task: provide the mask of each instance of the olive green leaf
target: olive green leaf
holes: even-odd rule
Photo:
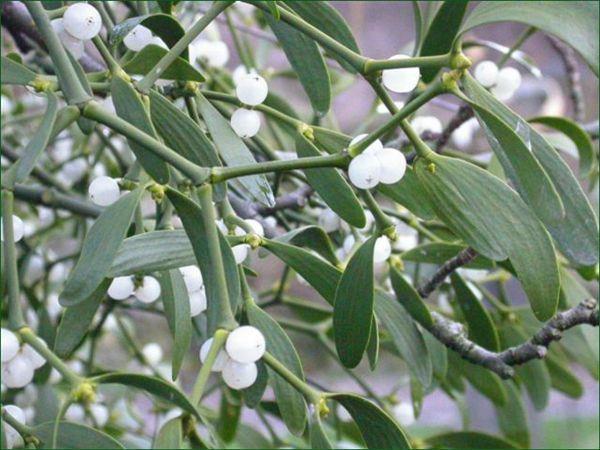
[[[238,426],[240,422],[242,404],[241,393],[225,387],[222,392],[220,406],[219,416],[216,426],[216,430],[220,438],[223,442],[228,443],[232,441],[236,434]]]
[[[168,51],[162,47],[152,44],[148,44],[141,51],[137,52],[133,58],[123,65],[123,70],[129,74],[136,75],[145,75],[149,73]],[[165,71],[161,73],[160,78],[166,80],[188,81],[205,82],[204,76],[187,61],[183,57],[178,57]]]
[[[8,57],[2,56],[0,64],[0,79],[2,84],[17,85],[26,85],[33,81],[38,75],[22,64],[19,63]]]
[[[176,449],[182,448],[183,439],[182,420],[179,416],[168,421],[161,427],[156,436],[153,443],[153,449],[165,449],[167,448]]]
[[[405,174],[401,181],[390,185],[380,183],[377,187],[377,191],[399,204],[403,206],[417,216],[423,219],[430,220],[436,218],[434,209],[427,196],[423,195],[423,188],[419,180],[415,175],[414,170],[409,166],[407,166]]]
[[[321,197],[326,204],[344,220],[354,226],[361,228],[365,226],[366,220],[363,209],[353,190],[341,174],[338,169],[332,168],[316,168],[304,170],[309,183]],[[295,142],[296,151],[299,157],[309,157],[320,156],[321,152],[304,136],[298,133]]]
[[[332,449],[333,447],[326,434],[322,424],[319,412],[315,409],[314,413],[310,415],[309,426],[309,437],[310,447],[313,449]]]
[[[496,405],[496,412],[499,426],[503,434],[512,441],[525,448],[530,447],[530,435],[528,427],[527,415],[520,391],[517,385],[511,381],[505,383],[507,396],[507,400],[503,406]]]
[[[463,245],[446,242],[428,242],[401,253],[402,260],[420,263],[426,263],[440,265],[452,258],[456,256],[468,247]],[[468,268],[489,269],[495,267],[495,263],[484,257],[478,255],[474,260],[464,266]]]
[[[258,372],[257,379],[250,387],[243,390],[243,399],[245,404],[250,408],[254,409],[259,405],[261,401],[268,384],[269,376],[266,366],[262,360],[256,361]]]
[[[471,431],[462,431],[460,432],[452,432],[435,435],[427,438],[426,441],[429,446],[436,448],[457,449],[461,448],[468,449],[516,449],[520,446],[505,439],[484,433]]]
[[[395,267],[390,267],[389,273],[392,286],[398,300],[413,318],[427,329],[433,325],[433,320],[427,307],[418,293],[407,279]]]
[[[551,387],[557,390],[572,398],[580,398],[583,394],[584,388],[581,382],[569,367],[569,361],[558,356],[559,355],[551,350],[546,357],[544,361],[546,365],[550,379]]]
[[[373,316],[372,325],[371,324],[370,334],[366,350],[365,350],[369,364],[370,369],[373,371],[375,370],[379,359],[380,339],[379,332],[379,326],[377,320],[375,316]]]
[[[337,264],[338,260],[332,243],[328,235],[319,227],[309,225],[292,230],[276,238],[277,241],[285,243],[290,243],[298,246],[310,248],[310,249],[315,251],[329,262],[333,264]]]
[[[125,237],[136,208],[144,191],[143,186],[123,196],[116,202],[104,210],[90,229],[83,243],[79,259],[66,282],[59,299],[61,304],[66,307],[78,304],[89,298],[106,277],[122,241]]]
[[[500,406],[506,405],[508,399],[508,395],[506,387],[507,383],[502,381],[498,375],[482,367],[470,363],[463,360],[454,352],[449,352],[449,364],[456,369],[462,376],[468,380],[471,385],[483,395],[492,401],[495,405]]]
[[[122,449],[126,448],[122,444],[112,437],[105,433],[84,425],[69,422],[61,421],[58,425],[57,441],[56,442],[57,448],[84,449],[94,448],[97,449]],[[51,448],[54,434],[55,421],[49,421],[33,427],[32,434],[39,439],[45,448]]]

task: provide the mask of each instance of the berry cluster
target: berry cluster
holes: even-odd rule
[[[493,61],[486,60],[481,62],[475,67],[474,74],[477,81],[483,86],[487,88],[499,99],[505,101],[511,98],[521,85],[521,76],[519,71],[512,67],[504,67],[500,69]]]
[[[247,325],[236,328],[228,336],[225,344],[225,348],[219,351],[213,365],[211,370],[215,372],[221,372],[224,382],[231,388],[237,390],[248,388],[255,382],[258,374],[256,363],[264,354],[266,350],[266,344],[264,336],[257,328]],[[199,353],[200,361],[204,363],[210,351],[213,342],[213,338],[209,338],[202,346]]]
[[[9,388],[21,388],[27,385],[32,381],[35,370],[43,366],[47,361],[40,355],[28,344],[21,345],[17,336],[9,330],[1,328],[1,348],[0,357],[2,365],[1,369],[2,383]]]
[[[76,3],[69,6],[64,13],[62,19],[56,19],[51,22],[53,29],[59,36],[65,48],[76,58],[80,58],[84,55],[85,49],[85,41],[90,40],[99,34],[102,26],[102,21],[99,12],[92,6],[86,3]]]
[[[406,159],[400,151],[392,148],[384,148],[381,140],[376,140],[352,160],[348,168],[348,176],[353,185],[360,189],[371,189],[381,182],[385,184],[393,184],[399,182],[403,177],[406,170]],[[368,135],[362,134],[357,136],[350,142],[350,146],[357,144]]]
[[[108,289],[107,293],[112,299],[120,301],[125,300],[132,296],[133,296],[142,303],[152,303],[160,297],[161,291],[161,286],[157,279],[151,276],[143,276],[141,280],[136,283],[136,280],[131,276],[121,276],[113,279]]]
[[[246,260],[251,247],[247,244],[239,244],[232,247],[232,251],[237,265],[240,264]],[[264,228],[261,223],[253,219],[246,219],[244,221],[249,229],[258,236],[264,237]],[[248,234],[246,230],[237,225],[233,231],[234,236],[244,236]],[[223,234],[229,234],[229,229],[222,220],[217,220],[217,225]]]
[[[244,104],[252,107],[261,104],[266,98],[268,94],[268,86],[266,80],[251,69],[245,74],[238,73],[234,80],[236,84],[236,94],[238,99]],[[249,138],[255,136],[260,129],[261,121],[259,113],[253,109],[239,108],[231,115],[231,126],[238,136],[245,138]]]

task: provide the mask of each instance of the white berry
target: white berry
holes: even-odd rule
[[[1,328],[1,336],[0,359],[3,364],[16,356],[19,350],[19,341],[16,335],[11,331],[7,329]]]
[[[361,152],[369,155],[369,153],[373,154],[377,151],[383,148],[382,142],[378,139],[377,139]],[[365,133],[358,135],[351,140],[349,146],[353,146],[357,144],[369,135]]]
[[[99,12],[92,6],[86,3],[75,3],[67,8],[63,16],[63,25],[66,31],[74,37],[83,40],[89,40],[98,35],[102,26],[102,21]]]
[[[24,443],[22,437],[17,430],[7,423],[7,422],[2,421],[4,436],[6,440],[6,448],[10,449],[13,448],[22,447]],[[19,407],[15,405],[4,405],[3,408],[10,416],[18,422],[22,424],[26,424],[26,415],[24,411]]]
[[[179,269],[181,273],[188,292],[194,292],[200,290],[203,286],[203,280],[202,275],[200,270],[197,266],[193,265],[181,267]]]
[[[434,133],[438,134],[442,132],[443,128],[441,121],[437,117],[431,116],[417,116],[409,123],[414,130],[419,136],[426,132]]]
[[[260,115],[257,111],[250,110],[242,108],[238,108],[232,115],[230,121],[232,128],[239,137],[244,138],[249,138],[254,136],[258,133],[261,124]]]
[[[497,65],[492,61],[487,60],[481,62],[475,67],[474,74],[476,80],[483,86],[487,88],[491,87],[496,83],[498,76],[499,70]]]
[[[136,52],[142,50],[144,47],[152,42],[152,34],[151,30],[146,27],[142,25],[137,25],[127,34],[123,40],[123,42],[128,49]]]
[[[262,237],[264,237],[264,228],[261,223],[254,219],[246,219],[245,221],[247,225],[249,225],[251,229],[252,229],[254,233]]]
[[[132,277],[128,276],[123,276],[114,278],[109,287],[107,292],[110,297],[115,300],[124,300],[128,298],[134,293],[135,287]]]
[[[189,293],[190,313],[191,317],[194,317],[205,311],[207,308],[207,301],[205,292],[204,287],[200,289]]]
[[[268,86],[266,80],[258,74],[250,74],[240,79],[236,87],[236,95],[241,102],[248,105],[255,106],[261,104],[266,98],[268,94]]]
[[[248,363],[255,362],[265,354],[266,346],[264,335],[257,328],[250,326],[241,326],[230,333],[226,342],[226,350],[230,358],[241,363]]]
[[[375,153],[375,155],[379,161],[381,167],[380,174],[380,182],[386,184],[392,184],[396,183],[402,179],[406,170],[406,159],[403,153],[398,150],[391,148],[383,148]]]
[[[222,371],[225,366],[230,359],[224,349],[220,349],[212,365],[211,371],[216,372]],[[200,362],[204,363],[205,362],[212,345],[214,338],[210,338],[202,344],[199,353]]]
[[[136,298],[140,301],[144,303],[151,303],[157,300],[161,293],[161,288],[159,283],[154,277],[148,276],[144,276],[142,280],[142,284],[136,289],[134,294]]]
[[[120,195],[120,189],[116,180],[106,176],[102,176],[93,180],[88,189],[88,191],[91,201],[100,206],[106,206],[110,205],[118,200]]]
[[[382,71],[382,81],[385,87],[392,92],[401,93],[405,93],[410,92],[416,88],[418,84],[421,75],[419,67],[412,67],[410,68],[387,69]],[[406,55],[399,54],[389,58],[390,60],[397,59],[405,59],[410,57]]]
[[[71,422],[82,422],[85,418],[85,411],[82,405],[78,404],[71,404],[68,408],[65,414],[65,419]]]
[[[389,239],[385,236],[381,236],[375,242],[373,258],[374,263],[380,263],[386,261],[390,257],[392,249]]]
[[[249,247],[250,249],[249,245],[245,244],[241,244],[233,247],[232,246],[232,250],[236,264],[240,264],[244,262],[248,255]]]
[[[55,32],[59,37],[61,42],[66,49],[77,59],[81,58],[85,54],[85,49],[84,42],[81,40],[76,38],[67,32],[65,31],[62,18],[51,20],[51,24]]]
[[[20,353],[19,352],[16,356],[2,366],[2,382],[9,388],[22,388],[32,381],[34,374],[34,369],[30,359]]]
[[[256,381],[258,373],[257,367],[255,363],[240,363],[230,359],[225,365],[222,371],[222,376],[225,383],[231,388],[237,390],[243,389],[251,386]]]
[[[239,65],[233,70],[232,74],[232,78],[234,85],[236,85],[245,77],[249,75],[256,75],[257,71],[253,68],[252,67],[249,71],[244,65]]]
[[[12,216],[13,226],[13,239],[15,243],[19,241],[24,237],[25,227],[23,222],[18,216],[14,215]],[[3,224],[0,218],[0,232],[1,240],[4,241]]]
[[[380,180],[381,167],[378,159],[372,154],[366,154],[362,153],[352,159],[348,168],[348,176],[353,185],[360,189],[370,189],[376,186]]]
[[[415,422],[415,418],[413,406],[411,404],[404,402],[398,404],[393,407],[393,412],[394,416],[399,423],[404,426],[409,426]]]
[[[490,91],[501,100],[506,100],[510,99],[521,84],[521,76],[519,71],[512,67],[501,68],[498,74],[496,85]]]
[[[149,343],[145,345],[142,349],[142,353],[147,361],[150,365],[156,365],[162,360],[163,356],[163,351],[161,347],[158,343]]]
[[[93,404],[89,406],[90,413],[98,427],[103,428],[107,423],[110,415],[108,409],[105,405],[99,404]]]
[[[204,39],[200,39],[189,45],[190,57],[191,61],[193,62],[199,59],[205,62],[212,67],[223,67],[229,59],[229,50],[226,44],[222,41],[212,41]]]
[[[45,358],[38,353],[34,348],[27,344],[25,344],[21,350],[22,355],[29,359],[34,369],[37,369],[43,366],[46,362]],[[44,346],[47,346],[46,342],[39,340]]]
[[[330,233],[335,231],[339,229],[341,225],[341,220],[339,216],[331,209],[327,208],[322,211],[318,218],[318,222],[319,226],[323,228],[325,232]]]

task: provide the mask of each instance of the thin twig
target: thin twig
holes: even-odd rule
[[[454,272],[458,268],[467,264],[477,257],[477,252],[469,247],[460,252],[454,257],[444,263],[427,283],[426,283],[417,290],[421,297],[426,298],[445,280],[447,276]]]
[[[581,122],[584,120],[585,112],[585,104],[581,84],[581,76],[574,50],[555,37],[551,36],[547,36],[547,38],[562,60],[565,68],[569,86],[569,92],[573,107],[573,116],[576,122]]]

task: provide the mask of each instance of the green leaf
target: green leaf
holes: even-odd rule
[[[216,425],[216,431],[223,442],[228,443],[232,441],[236,434],[240,419],[242,403],[240,393],[225,387],[222,392],[220,406],[218,421]]]
[[[524,141],[529,143],[528,147],[551,179],[562,201],[566,214],[560,222],[545,223],[546,227],[556,242],[559,250],[571,261],[577,265],[592,265],[598,262],[598,249],[599,245],[598,222],[593,210],[584,192],[569,167],[551,145],[523,119],[486,91],[482,91],[476,100],[479,105],[491,111],[517,132]]]
[[[300,359],[291,341],[285,332],[273,318],[262,310],[255,303],[245,305],[249,323],[260,330],[265,337],[267,350],[300,379],[304,380],[304,375]],[[296,435],[301,435],[305,429],[307,418],[307,407],[303,397],[297,390],[276,372],[268,367],[268,372],[283,421],[291,432]]]
[[[495,405],[500,406],[506,405],[508,398],[506,387],[506,383],[501,380],[499,376],[485,368],[462,360],[455,352],[449,352],[449,362],[463,377],[467,379],[472,386],[483,395],[493,402]]]
[[[285,1],[301,18],[319,30],[337,41],[349,49],[356,53],[360,53],[357,43],[350,28],[340,13],[334,8],[325,2]],[[356,69],[341,57],[332,52],[328,52],[332,58],[336,59],[342,67],[351,73],[356,73]]]
[[[448,370],[448,351],[444,344],[440,343],[431,333],[422,333],[432,364],[433,373],[438,380],[439,381],[444,381]]]
[[[49,143],[57,116],[57,109],[58,101],[55,93],[49,92],[47,95],[48,104],[42,120],[32,138],[28,143],[18,161],[7,171],[3,174],[2,181],[3,186],[14,186],[14,183],[23,183],[34,168],[39,157]]]
[[[458,274],[454,273],[451,277],[452,286],[456,295],[457,302],[468,326],[468,332],[469,338],[486,349],[496,352],[500,350],[500,345],[498,333],[490,315],[481,302],[469,286]]]
[[[277,21],[269,14],[265,14],[264,17],[280,43],[287,58],[298,77],[310,101],[313,108],[318,115],[323,116],[328,112],[331,102],[331,88],[329,74],[324,60],[316,43],[309,37],[282,21]]]
[[[441,265],[450,259],[456,256],[468,247],[463,245],[444,242],[427,242],[402,253],[401,257],[403,261]],[[495,267],[495,263],[484,257],[478,255],[474,260],[464,266],[464,267],[480,269],[490,269]]]
[[[428,156],[435,167],[433,174],[428,168],[429,161],[423,158],[418,159],[415,165],[415,171],[436,209],[437,214],[451,230],[477,251],[487,257],[498,261],[509,258],[527,295],[533,311],[540,320],[546,320],[553,316],[557,308],[559,284],[558,268],[553,245],[549,235],[540,222],[515,192],[497,178],[474,165],[464,161],[437,155]]]
[[[66,307],[78,304],[90,297],[106,277],[121,243],[125,237],[136,208],[144,191],[144,187],[142,186],[123,196],[116,202],[104,210],[90,229],[83,243],[79,259],[66,282],[60,297],[60,304]]]
[[[183,439],[182,420],[179,416],[166,422],[160,429],[154,440],[153,445],[153,449],[178,449],[182,448]]]
[[[570,397],[576,399],[580,398],[583,394],[584,388],[581,382],[569,367],[568,362],[561,359],[555,353],[551,351],[546,357],[544,361],[546,365],[550,378],[551,387]]]
[[[461,0],[459,1],[445,1],[437,11],[435,16],[430,24],[420,49],[419,56],[428,56],[441,55],[451,52],[453,41],[458,32],[463,18],[465,14],[468,1]],[[426,83],[432,81],[441,68],[434,67],[423,67],[421,71],[422,80]]]
[[[404,307],[412,317],[414,319],[426,328],[431,327],[434,323],[429,311],[422,298],[406,278],[395,267],[390,267],[389,273],[392,286],[398,300]]]
[[[253,427],[240,423],[238,427],[238,431],[234,445],[232,445],[233,448],[252,449],[258,449],[260,450],[268,448],[274,445],[258,431],[253,428]]]
[[[544,116],[540,116],[529,119],[528,122],[541,124],[559,131],[568,137],[577,147],[579,155],[579,169],[582,174],[586,176],[590,174],[597,164],[597,159],[592,142],[589,136],[582,127],[575,122],[565,117]]]
[[[204,96],[198,94],[196,98],[199,111],[203,118],[220,155],[227,165],[231,167],[241,165],[256,164],[254,157],[244,142],[235,133],[228,122],[211,104]],[[274,205],[274,197],[268,182],[264,175],[253,175],[237,178],[242,186],[246,189],[253,199],[265,205],[270,207]]]
[[[128,74],[137,75],[145,75],[150,72],[168,51],[161,47],[153,44],[149,44],[140,51],[136,53],[134,57],[125,64],[123,68]],[[167,80],[205,82],[204,76],[187,61],[183,57],[179,57],[160,75],[160,79]]]
[[[365,351],[367,355],[368,360],[370,369],[373,371],[375,370],[378,362],[379,356],[380,341],[379,332],[379,328],[377,320],[374,315],[373,318],[370,330],[370,334],[366,350]]]
[[[192,245],[197,262],[203,276],[207,300],[207,313],[209,334],[213,334],[216,326],[219,312],[217,308],[222,302],[222,296],[227,293],[219,291],[214,264],[210,256],[208,243],[206,238],[207,234],[200,206],[176,190],[169,188],[166,194],[179,215]],[[223,263],[227,282],[229,300],[234,311],[241,298],[239,276],[233,255],[229,246],[223,235],[216,229],[219,236]]]
[[[496,406],[496,413],[500,429],[505,436],[519,445],[526,448],[530,447],[530,437],[527,420],[527,415],[525,407],[523,403],[521,394],[518,388],[514,383],[510,381],[505,384],[508,397],[506,403],[502,406]]]
[[[476,27],[498,22],[513,21],[527,24],[554,35],[564,41],[580,53],[595,74],[599,75],[599,65],[598,56],[600,52],[598,44],[600,40],[598,28],[599,14],[598,3],[581,1],[548,1],[532,3],[525,1],[504,1],[489,3],[479,3],[466,19],[461,28],[460,35]]]
[[[156,138],[156,133],[153,126],[147,111],[142,102],[138,94],[130,83],[115,75],[112,80],[111,85],[111,93],[116,112],[118,116],[148,135]],[[128,139],[129,146],[146,172],[159,183],[166,184],[169,179],[169,170],[167,164],[159,157],[134,140]]]
[[[68,51],[66,53],[77,77],[83,89],[87,95],[85,97],[77,98],[69,98],[68,100],[70,105],[78,105],[84,102],[91,100],[94,96],[93,92],[87,78],[86,74],[78,60]],[[89,135],[93,132],[96,126],[96,122],[79,115],[77,122],[79,129],[85,134]]]
[[[109,35],[109,45],[114,48],[119,45],[128,33],[138,25],[142,25],[151,30],[153,34],[161,38],[169,48],[173,47],[177,42],[185,33],[185,31],[179,22],[174,16],[167,14],[151,14],[148,15],[133,17],[116,24]],[[182,59],[188,59],[188,51],[187,47],[181,55]]]
[[[352,417],[358,427],[365,442],[368,448],[377,449],[409,449],[411,448],[408,438],[394,420],[386,413],[374,404],[367,400],[352,394],[332,394],[329,397],[343,406]]]
[[[54,350],[59,357],[66,358],[72,353],[82,340],[86,334],[102,301],[105,297],[110,281],[109,279],[104,279],[92,294],[81,302],[65,309],[58,327]]]
[[[316,168],[314,169],[305,169],[304,171],[309,183],[321,197],[326,204],[343,219],[347,222],[356,227],[361,228],[365,226],[366,220],[363,209],[353,190],[341,174],[339,170],[334,168]],[[298,133],[296,137],[295,144],[296,152],[300,158],[307,157],[321,156],[321,152],[306,138],[302,134]]]
[[[107,434],[87,426],[68,422],[60,421],[57,436],[57,448],[82,449],[88,449],[92,448],[99,449],[125,449],[123,445]],[[44,444],[44,448],[50,448],[53,440],[55,421],[49,421],[33,427],[32,434],[38,438]]]
[[[326,434],[321,421],[320,415],[317,410],[316,412],[310,415],[309,428],[309,436],[310,448],[315,449],[334,449]]]
[[[357,249],[350,259],[342,275],[336,291],[334,304],[333,325],[336,349],[341,362],[347,367],[352,368],[357,366],[360,362],[368,344],[373,318],[374,287],[373,264],[373,253],[377,236],[372,236]]]
[[[519,448],[516,444],[502,438],[480,432],[466,431],[460,432],[450,432],[433,436],[426,439],[427,445],[436,448],[467,449],[515,449]]]
[[[536,410],[541,411],[547,406],[549,399],[551,384],[551,378],[546,366],[542,360],[532,360],[524,364],[515,367],[515,371],[519,381],[524,385],[533,404]],[[500,328],[500,333],[503,349],[519,345],[527,341],[529,337],[523,329],[515,325],[507,324]]]
[[[434,208],[430,201],[423,193],[423,188],[413,169],[409,166],[407,166],[405,174],[401,181],[397,183],[389,185],[381,183],[377,187],[377,191],[391,199],[395,202],[403,206],[417,216],[423,219],[430,220],[436,218]]]
[[[411,372],[425,388],[431,384],[432,378],[432,362],[425,343],[423,336],[412,319],[401,304],[396,301],[383,291],[376,290],[374,307],[377,316],[382,325],[390,333],[394,345]]]
[[[337,264],[338,260],[332,243],[329,237],[322,228],[315,226],[305,226],[290,231],[276,238],[277,241],[285,243],[290,243],[295,245],[309,248],[325,258],[329,262],[333,264]]]
[[[200,419],[200,416],[195,406],[190,403],[186,395],[182,392],[173,384],[167,382],[155,377],[137,374],[115,372],[111,372],[94,377],[92,381],[99,384],[118,384],[143,390],[167,402],[177,406]]]
[[[315,126],[311,126],[315,140],[319,147],[331,154],[337,153],[348,147],[351,140],[350,137],[342,133],[326,128]]]
[[[257,407],[260,403],[267,387],[269,377],[266,366],[262,360],[256,362],[258,371],[257,379],[250,387],[243,390],[243,396],[244,402],[248,407],[253,409]]]
[[[161,298],[164,308],[165,314],[173,340],[172,369],[172,379],[175,380],[179,373],[182,364],[190,345],[193,331],[192,327],[189,298],[187,290],[182,276],[178,269],[174,269],[167,272],[159,272],[158,279],[161,285]]]
[[[486,134],[491,147],[503,168],[504,172],[511,181],[523,199],[544,223],[556,224],[565,216],[564,206],[551,180],[528,146],[512,128],[491,111],[479,104],[479,98],[491,95],[469,75],[465,74],[462,80],[467,95],[472,101],[471,105],[475,110],[478,118]]]
[[[26,85],[33,81],[38,75],[22,64],[21,64],[8,57],[3,56],[1,57],[0,68],[1,71],[0,76],[1,84],[16,85]]]
[[[152,122],[157,131],[163,139],[165,144],[190,161],[198,165],[206,167],[222,166],[215,147],[198,125],[188,116],[167,99],[153,89],[150,93],[150,109]],[[215,201],[221,201],[225,196],[224,186],[218,184],[214,186],[215,192]]]

